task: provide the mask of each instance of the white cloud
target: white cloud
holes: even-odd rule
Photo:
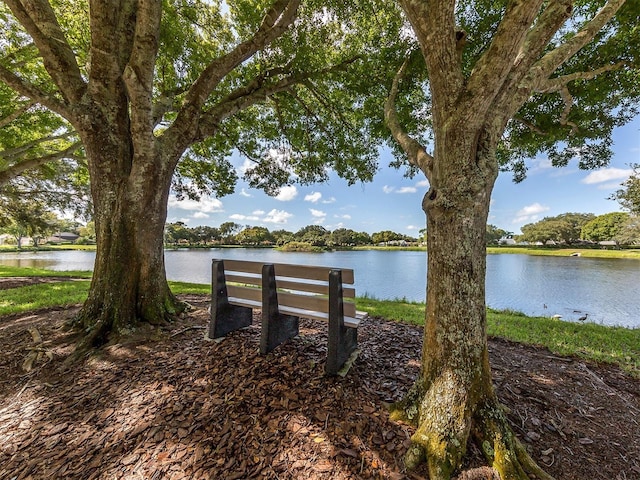
[[[531,165],[528,171],[529,174],[533,174],[548,170],[554,168],[552,163],[549,158],[536,158],[531,161]]]
[[[204,219],[209,218],[211,217],[207,214],[203,212],[196,212],[193,216],[194,219]]]
[[[280,193],[274,199],[285,202],[286,201],[290,201],[296,198],[298,194],[298,190],[297,190],[296,186],[292,185],[293,186],[285,186],[280,189]]]
[[[245,158],[243,164],[237,168],[237,172],[241,175],[243,175],[250,169],[256,166],[256,163],[250,160]]]
[[[313,193],[307,195],[304,197],[304,201],[307,201],[312,203],[316,203],[322,198],[322,194],[319,192],[311,192]]]
[[[220,200],[208,197],[207,198],[203,198],[199,201],[188,199],[178,200],[174,194],[169,197],[168,206],[171,208],[175,208],[183,210],[210,213],[222,212],[224,211],[222,202]]]
[[[595,184],[615,181],[619,181],[621,182],[625,180],[633,173],[632,169],[607,168],[590,172],[580,183],[589,184]]]
[[[349,220],[352,218],[350,215],[346,214],[342,215],[334,215],[334,218],[339,218]]]
[[[242,221],[259,221],[260,219],[258,216],[252,215],[249,216],[240,214],[233,214],[229,217],[231,220]]]
[[[420,181],[416,183],[416,187],[422,188],[423,187],[428,187],[430,186],[429,181],[425,179],[425,180]]]
[[[411,231],[415,230],[419,230],[420,228],[414,225],[408,225],[406,228],[406,229]]]
[[[542,205],[536,202],[536,203],[526,206],[517,212],[513,222],[514,223],[532,222],[538,219],[541,213],[550,210],[550,207]]]
[[[262,221],[269,223],[284,224],[288,222],[286,221],[293,216],[292,214],[283,210],[272,209]]]
[[[329,197],[331,198],[322,201],[323,204],[329,204],[337,202],[335,197]]]
[[[383,192],[387,194],[394,193],[400,194],[413,193],[417,192],[417,188],[415,187],[407,186],[396,189],[396,187],[386,185],[384,186],[383,187]]]
[[[251,197],[254,196],[249,193],[243,188],[242,187],[240,194],[241,196],[246,197]]]
[[[324,212],[320,210],[313,209],[309,209],[313,217],[319,218],[323,218],[326,217],[327,214]]]
[[[256,210],[251,213],[254,215],[264,215],[266,212],[262,210]]]

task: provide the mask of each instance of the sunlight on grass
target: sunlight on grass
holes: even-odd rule
[[[516,342],[545,347],[556,355],[570,355],[592,360],[616,364],[636,377],[640,377],[640,329],[604,326],[591,323],[580,324],[543,317],[529,317],[519,312],[487,309],[488,335],[502,338]],[[3,290],[0,299],[0,315],[4,315],[38,309],[79,304],[86,300],[90,283],[87,279],[41,284]],[[356,298],[356,308],[366,312],[371,316],[420,326],[424,324],[425,304],[401,299],[387,301],[365,296]],[[91,272],[54,272],[43,270],[0,266],[0,276],[81,276],[90,279]],[[169,285],[174,294],[193,294],[210,295],[211,285],[170,281]]]
[[[90,282],[85,280],[80,281],[56,282],[56,283],[33,285],[5,290],[2,291],[2,300],[0,300],[0,315],[4,315],[14,313],[21,313],[26,311],[57,306],[67,306],[83,303],[86,299]]]
[[[55,271],[37,268],[17,267],[8,266],[4,265],[0,265],[0,277],[49,277],[53,276],[60,277],[91,278],[93,272],[89,271]]]

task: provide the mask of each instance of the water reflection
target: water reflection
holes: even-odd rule
[[[572,322],[587,312],[591,321],[604,324],[640,327],[640,262],[636,260],[616,259],[593,259],[581,257],[552,257],[506,254],[498,254],[487,257],[487,304],[493,308],[518,310],[530,315],[550,316],[557,314]],[[424,301],[426,289],[426,252],[374,250],[316,253],[288,253],[265,249],[195,249],[165,252],[168,279],[209,284],[211,258],[243,259],[265,262],[295,263],[352,268],[355,272],[357,293],[383,299],[404,298],[415,301]],[[48,252],[0,253],[0,263],[7,265],[62,270],[92,270],[95,252],[81,251]]]

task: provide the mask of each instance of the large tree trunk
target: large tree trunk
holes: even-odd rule
[[[80,350],[105,343],[111,334],[125,333],[132,330],[141,322],[159,324],[170,319],[185,307],[172,294],[167,283],[164,262],[163,235],[167,212],[167,203],[173,165],[167,162],[157,147],[133,146],[126,128],[116,129],[95,128],[84,140],[89,161],[97,245],[93,276],[88,297],[78,317],[78,323],[87,333]]]
[[[434,173],[429,191],[424,198],[423,208],[427,216],[428,266],[426,319],[420,376],[406,398],[394,407],[392,417],[413,423],[417,428],[405,461],[409,469],[427,460],[431,479],[449,479],[462,461],[470,433],[503,479],[528,479],[521,465],[535,471],[539,478],[546,478],[530,460],[512,433],[492,386],[487,344],[485,294],[486,251],[485,233],[491,193],[497,173],[496,163],[490,151],[482,151],[478,141],[479,135],[471,133],[462,138],[451,135],[442,142],[443,148],[436,151]]]

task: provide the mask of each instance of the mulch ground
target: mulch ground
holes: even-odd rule
[[[231,334],[219,343],[203,340],[208,319],[206,296],[183,296],[195,309],[166,329],[135,332],[125,343],[109,346],[66,371],[62,362],[73,350],[74,337],[60,327],[78,311],[77,307],[0,317],[0,479],[282,479],[427,479],[426,471],[404,472],[401,461],[413,429],[389,420],[386,405],[401,398],[418,374],[422,329],[370,317],[358,330],[360,355],[346,377],[328,378],[323,375],[327,328],[321,322],[301,320],[301,334],[264,357],[259,354],[259,317],[254,317],[254,325]],[[490,349],[494,380],[501,401],[508,407],[513,428],[539,464],[558,479],[640,479],[640,382],[614,367],[586,363],[579,359],[558,357],[545,350],[491,338]],[[470,445],[468,462],[459,479],[492,478],[478,451]]]

